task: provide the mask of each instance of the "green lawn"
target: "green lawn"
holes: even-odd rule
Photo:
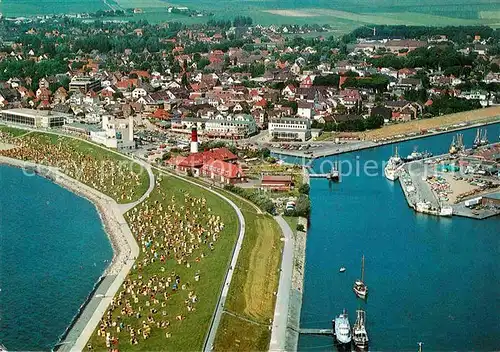
[[[13,129],[12,133],[21,136],[13,142],[21,147],[12,150],[2,151],[2,155],[15,158],[58,167],[66,174],[108,195],[120,203],[128,203],[138,200],[146,191],[149,185],[149,178],[145,169],[135,162],[99,146],[78,139],[39,132],[34,132],[24,135],[25,131]],[[10,132],[5,126],[1,129]]]
[[[171,197],[175,195],[175,204],[179,206],[184,205],[183,197],[186,190],[197,198],[206,198],[206,207],[211,209],[213,214],[218,215],[223,219],[225,226],[220,237],[216,242],[214,250],[198,249],[190,257],[199,257],[202,251],[207,255],[199,262],[192,260],[189,268],[185,265],[181,265],[172,259],[163,264],[158,261],[145,267],[142,271],[143,281],[154,275],[164,276],[174,272],[185,281],[189,281],[189,289],[196,293],[198,300],[195,306],[196,311],[187,313],[184,302],[187,297],[187,291],[179,291],[171,296],[165,308],[168,313],[167,318],[171,324],[167,331],[173,335],[169,338],[165,338],[165,330],[154,328],[149,339],[145,341],[140,338],[138,345],[130,346],[128,333],[122,331],[119,335],[120,342],[120,350],[129,351],[197,351],[201,350],[221,288],[238,232],[237,217],[230,205],[215,195],[171,176],[162,176],[160,189],[166,194],[166,201],[160,194],[157,187],[146,202],[137,207],[139,211],[147,205],[152,210],[156,208],[155,201],[161,202],[164,210],[171,202]],[[94,333],[91,342],[95,349],[99,351],[105,351],[104,340]],[[145,317],[138,320],[134,317],[127,318],[125,323],[137,326]],[[132,270],[128,277],[133,280],[138,280],[139,270]],[[181,313],[187,318],[181,322],[174,318]],[[195,282],[193,278],[196,272],[200,273],[200,281]],[[140,253],[137,263],[142,261],[144,254]],[[132,211],[127,216],[129,223]],[[164,273],[160,270],[163,265],[165,269]],[[119,315],[119,311],[115,311],[114,316]],[[143,297],[139,303],[143,304]]]
[[[282,243],[280,239],[282,235],[279,226],[269,214],[257,214],[252,206],[228,192],[224,191],[224,195],[231,199],[242,211],[245,218],[246,228],[245,238],[239,256],[224,310],[239,316],[224,314],[216,338],[214,346],[215,350],[228,351],[260,351],[268,349],[271,333],[269,326],[274,314],[275,300],[275,292],[277,292],[279,279],[279,267],[281,260]]]
[[[27,133],[29,131],[25,130],[16,128],[0,125],[0,131],[6,133],[7,133],[14,137],[18,137],[19,136]]]
[[[224,313],[220,324],[214,350],[219,351],[237,351],[241,352],[246,351],[250,352],[257,351],[267,351],[269,347],[270,337],[271,332],[267,326],[263,325],[253,324],[234,316]]]

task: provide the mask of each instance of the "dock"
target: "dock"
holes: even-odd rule
[[[330,174],[328,173],[324,174],[309,174],[309,177],[312,178],[330,178]]]
[[[319,335],[333,336],[334,334],[333,329],[303,329],[301,328],[299,332],[300,332],[300,334]]]

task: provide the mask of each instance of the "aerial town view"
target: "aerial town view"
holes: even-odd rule
[[[0,352],[15,351],[494,351],[500,350],[500,46],[500,4],[496,1],[407,1],[397,4],[388,0],[311,1],[189,0],[2,0],[0,12]]]

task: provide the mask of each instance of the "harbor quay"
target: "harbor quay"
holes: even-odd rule
[[[500,142],[475,149],[469,149],[457,154],[445,154],[406,163],[399,169],[399,182],[409,206],[418,212],[441,216],[462,216],[477,219],[483,219],[500,214],[500,180],[498,176],[500,149]]]
[[[500,116],[497,116],[494,120],[472,124],[466,123],[462,123],[438,130],[431,130],[417,134],[413,133],[409,135],[394,136],[394,138],[383,140],[352,140],[339,142],[339,143],[329,141],[316,142],[290,143],[293,147],[288,149],[280,148],[273,146],[269,148],[272,153],[279,156],[286,156],[299,158],[303,159],[303,165],[310,163],[315,159],[368,149],[409,141],[417,139],[430,137],[442,134],[500,123]],[[309,144],[311,147],[307,149],[300,149],[301,146]]]

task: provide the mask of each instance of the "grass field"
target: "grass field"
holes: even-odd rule
[[[271,332],[269,328],[270,322],[274,315],[275,295],[278,286],[282,244],[281,239],[282,234],[278,225],[270,215],[264,214],[257,214],[252,206],[228,193],[223,193],[232,199],[243,212],[246,224],[246,232],[243,246],[238,259],[225,308],[225,312],[221,321],[214,346],[215,350],[226,351],[259,351],[266,350],[269,345]]]
[[[498,1],[480,0],[471,3],[464,0],[442,0],[438,2],[430,0],[410,0],[402,2],[395,2],[391,0],[379,0],[375,2],[368,0],[311,0],[307,1],[289,0],[222,0],[215,2],[207,0],[58,0],[3,0],[0,4],[0,12],[7,16],[25,16],[37,14],[88,12],[112,8],[140,8],[145,12],[124,19],[131,20],[147,20],[153,23],[168,21],[179,21],[189,24],[207,22],[207,17],[190,17],[166,13],[167,6],[187,6],[193,9],[213,12],[217,19],[231,19],[238,15],[251,16],[256,23],[264,25],[279,24],[309,24],[314,23],[331,25],[334,33],[346,33],[361,25],[386,24],[428,25],[432,26],[485,24],[494,27],[500,26],[500,20],[498,14]]]
[[[124,331],[114,335],[120,338],[119,350],[130,351],[200,351],[202,347],[220,290],[237,234],[237,219],[234,211],[229,204],[210,192],[194,187],[190,184],[171,176],[162,175],[160,188],[156,187],[146,203],[141,204],[138,209],[142,209],[146,206],[153,210],[157,201],[166,210],[170,203],[173,195],[177,207],[183,206],[184,193],[188,191],[198,198],[206,198],[206,209],[210,208],[213,214],[220,216],[223,220],[225,227],[215,245],[215,249],[198,262],[193,259],[200,256],[202,251],[207,254],[205,247],[195,250],[190,257],[191,266],[181,265],[171,259],[162,264],[159,260],[144,267],[140,273],[136,270],[132,270],[128,277],[132,280],[139,280],[138,275],[142,274],[144,283],[153,275],[166,276],[173,272],[181,277],[183,283],[189,282],[189,289],[185,291],[179,289],[176,293],[172,293],[165,307],[157,310],[165,309],[168,315],[164,318],[158,313],[154,318],[167,320],[171,323],[167,330],[172,336],[166,339],[165,330],[154,328],[148,340],[144,341],[141,336],[137,345],[129,345],[129,334]],[[187,297],[187,291],[194,291],[199,299],[195,306],[196,310],[188,313],[186,309],[185,301]],[[91,342],[95,350],[100,351],[106,350],[103,337],[99,338],[94,332]],[[136,326],[146,319],[148,312],[143,312],[144,316],[137,320],[135,316],[122,318],[125,323]],[[143,306],[147,298],[140,295],[138,304],[133,304],[135,310],[139,304]],[[178,315],[185,315],[185,320],[179,321],[174,318]],[[200,281],[192,280],[196,273],[200,273]],[[137,261],[138,264],[145,258],[142,252]],[[164,197],[160,195],[159,189],[166,193]],[[130,217],[132,213],[128,213],[126,218],[130,223]],[[112,316],[120,315],[119,309]],[[164,274],[160,268],[164,266]]]
[[[27,131],[1,126],[0,131],[6,132],[14,136],[19,136],[12,142],[20,147],[16,149],[2,151],[2,155],[19,159],[31,161],[46,165],[59,167],[66,174],[108,195],[120,203],[127,203],[139,199],[146,191],[149,185],[149,178],[146,170],[136,163],[110,151],[84,141],[71,138],[38,132],[27,133]]]

